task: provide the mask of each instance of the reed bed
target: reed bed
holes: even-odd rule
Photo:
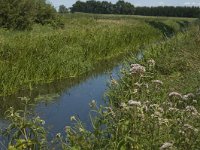
[[[0,95],[5,96],[16,92],[20,89],[28,88],[31,90],[35,84],[51,82],[54,80],[79,76],[94,69],[96,64],[105,60],[109,60],[116,57],[122,56],[128,52],[132,52],[138,48],[156,41],[163,39],[163,31],[148,24],[147,20],[152,19],[144,17],[134,18],[120,16],[116,16],[77,14],[72,14],[65,16],[66,25],[64,29],[54,29],[49,26],[43,26],[35,25],[32,31],[8,31],[0,28],[0,79],[1,83],[0,88]],[[154,21],[159,21],[164,23],[167,21],[176,32],[180,29],[176,28],[178,27],[177,19],[171,19],[171,20],[160,18],[153,18]],[[188,20],[183,18],[182,21],[192,22],[193,20]]]

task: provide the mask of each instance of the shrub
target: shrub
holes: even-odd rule
[[[21,30],[28,29],[30,28],[34,21],[34,13],[33,9],[32,2],[28,0],[0,0],[0,26],[10,29],[11,28]]]
[[[0,0],[0,26],[5,28],[12,29],[20,30],[31,29],[31,27],[34,23],[38,23],[43,25],[46,24],[50,24],[54,26],[58,26],[61,24],[61,20],[59,18],[55,9],[52,5],[47,3],[46,0]]]

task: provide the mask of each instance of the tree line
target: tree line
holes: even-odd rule
[[[131,3],[120,0],[114,4],[110,3],[112,2],[102,1],[103,2],[92,0],[90,0],[85,2],[79,1],[77,1],[70,9],[72,13],[75,12],[95,13],[102,14],[130,14],[128,15],[134,14],[135,8]]]
[[[134,5],[128,2],[123,1],[125,0],[120,0],[118,1],[114,4],[110,2],[104,1],[100,1],[90,0],[85,2],[81,1],[77,1],[70,9],[72,13],[75,12],[93,13],[104,14],[125,14],[130,15],[134,14],[137,15],[154,16],[158,16],[177,17],[200,17],[200,8],[198,7],[178,7],[170,6],[150,7],[134,7]]]
[[[196,18],[200,17],[200,8],[198,7],[181,7],[165,6],[160,7],[162,6],[158,7],[138,7],[135,9],[135,13],[133,14],[137,15],[152,16],[159,16],[176,17],[189,17],[193,18],[192,17]]]

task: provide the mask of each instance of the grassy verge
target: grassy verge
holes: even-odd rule
[[[200,121],[200,106],[199,86],[200,76],[200,64],[199,60],[200,54],[200,33],[199,26],[194,26],[189,31],[177,35],[170,40],[159,45],[155,45],[151,48],[145,51],[145,58],[139,61],[133,58],[129,59],[127,67],[129,71],[123,70],[124,76],[118,81],[112,80],[111,83],[110,90],[107,94],[108,98],[108,106],[106,107],[96,105],[96,101],[92,101],[90,105],[94,111],[96,116],[92,119],[93,131],[87,131],[81,122],[76,117],[72,117],[72,121],[76,122],[76,127],[67,127],[68,143],[62,145],[67,149],[121,149],[119,150],[131,149],[200,149]],[[131,63],[140,63],[134,65],[130,66]]]
[[[194,20],[182,18],[184,19],[173,18],[175,19],[160,18],[132,17],[134,18],[119,16],[109,16],[101,15],[103,16],[95,15],[75,14],[66,16],[66,25],[65,29],[54,30],[50,27],[46,26],[45,27],[37,26],[36,25],[32,31],[19,32],[0,29],[1,36],[0,37],[0,85],[0,95],[3,96],[17,92],[19,89],[26,88],[32,89],[34,84],[51,82],[56,79],[60,79],[80,76],[85,73],[94,70],[97,63],[117,57],[131,51],[133,51],[138,47],[149,44],[162,39],[164,35],[170,31],[170,33],[175,33],[183,27],[179,24],[185,22],[189,23]],[[161,27],[155,26],[160,22]],[[157,22],[153,24],[152,22]]]

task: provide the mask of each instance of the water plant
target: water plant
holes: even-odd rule
[[[168,34],[150,25],[145,21],[150,20],[160,22],[174,29],[174,33],[178,32],[180,27],[177,22],[182,20],[177,18],[168,20],[167,18],[140,18],[128,16],[113,16],[77,14],[70,14],[65,17],[66,27],[63,29],[54,29],[49,26],[43,26],[35,25],[32,31],[26,31],[22,32],[16,31],[8,31],[0,28],[1,37],[0,35],[0,78],[1,82],[0,85],[0,95],[5,96],[17,92],[18,90],[26,88],[33,89],[35,84],[52,82],[54,80],[79,76],[95,69],[97,63],[123,56],[138,49],[138,47],[142,47],[156,41],[163,39],[163,35]],[[193,23],[193,19],[181,19],[186,20]]]

